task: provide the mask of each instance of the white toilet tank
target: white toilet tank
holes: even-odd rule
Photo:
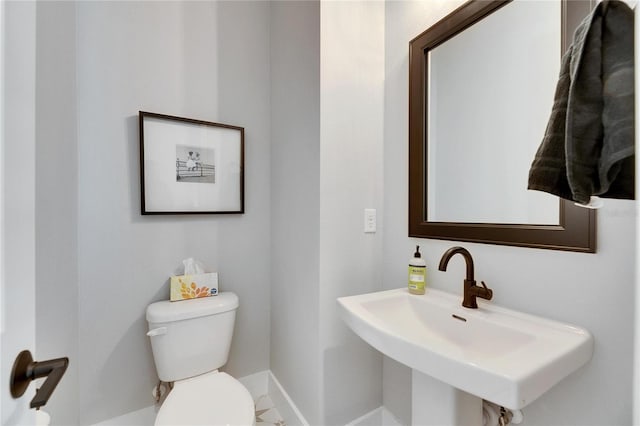
[[[239,304],[237,295],[231,292],[222,292],[215,296],[174,302],[162,301],[149,305],[146,312],[152,349],[158,375],[161,381],[170,382],[180,380],[199,375],[217,369],[226,364],[232,339],[236,310]]]

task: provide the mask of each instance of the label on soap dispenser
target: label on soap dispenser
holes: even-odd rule
[[[408,269],[408,273],[409,277],[408,284],[409,291],[414,294],[425,294],[426,270],[426,266],[417,266],[409,265]]]

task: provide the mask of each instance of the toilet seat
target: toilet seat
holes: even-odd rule
[[[251,426],[255,424],[255,412],[253,400],[247,389],[238,381],[226,373],[216,371],[174,382],[174,387],[168,395],[158,412],[154,426],[199,425]]]

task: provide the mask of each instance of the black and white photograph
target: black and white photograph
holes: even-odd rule
[[[194,119],[140,111],[139,116],[140,134],[141,214],[205,214],[244,213],[244,128],[232,125]]]
[[[176,182],[199,183],[215,183],[215,165],[214,150],[205,148],[194,147],[185,145],[176,145]]]

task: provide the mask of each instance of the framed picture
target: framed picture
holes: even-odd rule
[[[139,116],[141,188],[141,211],[142,215],[163,214],[203,214],[244,213],[244,128],[229,125],[140,111]]]

